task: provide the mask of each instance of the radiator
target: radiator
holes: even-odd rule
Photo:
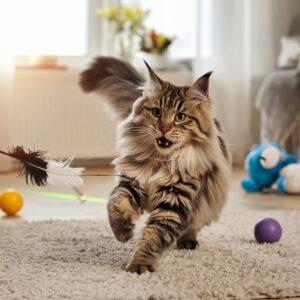
[[[11,122],[11,131],[12,143],[15,145],[23,145],[31,149],[41,149],[46,151],[52,156],[56,158],[76,157],[78,159],[90,160],[97,159],[110,159],[116,155],[115,144],[115,135],[116,121],[112,121],[112,117],[101,100],[98,95],[88,95],[83,93],[78,86],[79,71],[67,70],[55,70],[51,71],[33,70],[18,70],[15,75],[14,86],[14,93],[13,102],[11,106],[12,115]]]

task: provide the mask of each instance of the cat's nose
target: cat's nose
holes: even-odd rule
[[[163,135],[170,131],[171,129],[171,127],[167,127],[163,126],[165,127],[159,127],[159,128]]]

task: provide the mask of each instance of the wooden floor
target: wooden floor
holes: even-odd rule
[[[61,187],[34,187],[26,185],[24,178],[20,178],[17,173],[10,173],[12,174],[0,175],[0,192],[10,188],[15,189],[23,195],[24,199],[24,206],[19,213],[18,218],[28,220],[61,219],[88,219],[107,218],[106,213],[106,206],[105,199],[108,199],[110,193],[114,185],[115,177],[85,177],[85,183],[84,192],[89,196],[102,198],[100,203],[90,202],[81,203],[76,199],[68,199],[74,197],[75,193],[69,189]],[[245,174],[243,170],[235,168],[233,174],[233,179],[228,201],[228,205],[242,206],[245,209],[249,208],[258,210],[283,209],[300,209],[300,196],[269,194],[246,194],[240,187],[240,180]],[[108,168],[104,169],[88,169],[88,174],[103,173],[112,174],[112,170]],[[4,213],[0,212],[0,217],[5,217]]]
[[[83,205],[78,199],[66,199],[71,198],[75,195],[73,191],[65,188],[49,187],[37,187],[27,186],[23,178],[19,178],[17,173],[10,173],[12,174],[0,175],[0,192],[10,188],[15,189],[23,195],[24,199],[24,206],[16,218],[8,218],[0,211],[0,217],[8,221],[11,219],[29,220],[62,219],[96,219],[98,218],[107,219],[106,208],[106,201],[114,185],[115,177],[85,177],[85,184],[84,192],[89,196],[96,197],[100,203],[96,202],[85,202]],[[269,210],[289,210],[300,209],[300,196],[295,196],[271,194],[246,194],[240,187],[240,180],[245,174],[242,169],[236,168],[233,173],[233,180],[229,195],[228,205],[242,206],[244,209]],[[95,173],[112,173],[112,169],[90,169],[86,172],[90,174]],[[292,300],[297,298],[288,298]]]

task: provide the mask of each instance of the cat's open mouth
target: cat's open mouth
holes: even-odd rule
[[[156,139],[158,146],[162,148],[168,148],[172,146],[173,144],[173,142],[167,139],[163,136],[161,137]]]

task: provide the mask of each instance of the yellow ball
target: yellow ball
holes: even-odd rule
[[[0,206],[3,211],[8,215],[14,215],[22,208],[23,204],[23,198],[20,193],[17,192],[13,190],[6,190],[0,197]]]

